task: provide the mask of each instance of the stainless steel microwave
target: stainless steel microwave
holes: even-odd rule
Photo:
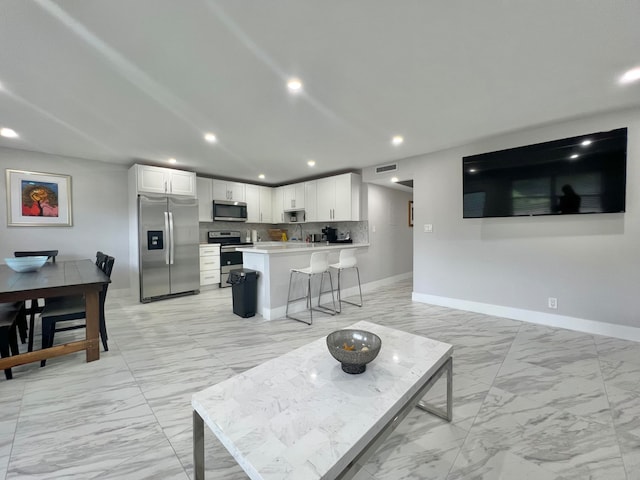
[[[213,200],[213,220],[247,222],[247,204],[244,202]]]

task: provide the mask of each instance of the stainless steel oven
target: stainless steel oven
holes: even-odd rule
[[[236,251],[236,247],[241,246],[247,246],[254,245],[250,242],[241,242],[241,232],[237,231],[210,231],[208,234],[208,243],[216,243],[220,244],[220,287],[223,288],[231,286],[227,281],[231,270],[243,268],[243,263],[242,252]]]

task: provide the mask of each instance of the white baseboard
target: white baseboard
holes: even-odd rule
[[[612,337],[640,342],[640,328],[613,324],[591,320],[561,315],[489,304],[413,292],[412,297],[413,301],[501,317],[542,325],[573,330],[585,333]]]

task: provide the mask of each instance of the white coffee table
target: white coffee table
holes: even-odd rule
[[[252,480],[262,480],[351,478],[366,458],[370,456],[412,408],[417,406],[450,421],[452,416],[452,345],[368,322],[362,321],[348,327],[374,332],[383,340],[380,353],[363,374],[351,375],[343,372],[339,363],[329,354],[324,337],[193,395],[193,442],[195,479],[204,479],[204,422]],[[420,400],[445,371],[447,375],[447,394],[446,409],[442,410],[425,404]]]

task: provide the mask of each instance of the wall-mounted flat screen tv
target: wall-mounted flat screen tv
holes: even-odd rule
[[[622,128],[610,131],[587,134],[569,138],[499,151],[463,157],[463,218],[470,218],[603,213],[625,212],[627,129]]]

